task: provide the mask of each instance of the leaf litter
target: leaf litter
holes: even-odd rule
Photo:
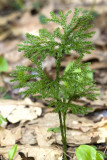
[[[30,160],[30,157],[39,160],[62,160],[61,139],[60,133],[47,132],[48,128],[53,127],[59,127],[58,118],[56,114],[52,112],[52,108],[46,110],[46,104],[43,100],[32,102],[31,99],[17,100],[18,96],[16,92],[16,100],[0,100],[0,113],[6,118],[8,122],[4,128],[0,126],[0,155],[7,159],[8,152],[10,147],[17,143],[22,145],[18,145],[18,152],[16,155],[15,160],[20,160],[25,158]],[[71,151],[77,146],[81,144],[96,144],[100,146],[100,144],[107,144],[107,112],[106,114],[107,106],[107,90],[106,86],[107,82],[107,51],[106,44],[107,46],[106,35],[106,25],[107,17],[105,13],[104,15],[105,8],[98,5],[96,5],[96,10],[100,15],[95,21],[95,26],[96,34],[93,38],[94,43],[96,48],[92,55],[88,55],[84,58],[83,62],[91,62],[90,68],[94,69],[94,77],[100,89],[101,94],[96,101],[91,101],[86,99],[82,99],[75,103],[80,103],[85,106],[90,105],[94,110],[85,117],[77,116],[68,113],[67,118],[67,138],[68,146],[72,148]],[[40,23],[38,19],[39,15],[32,16],[29,12],[30,12],[30,7],[29,10],[23,13],[19,12],[13,13],[9,15],[1,17],[0,26],[2,26],[2,29],[0,29],[0,34],[2,30],[2,33],[0,39],[0,56],[2,55],[7,60],[9,64],[9,68],[7,74],[2,73],[4,80],[0,78],[0,86],[4,87],[6,85],[10,86],[9,77],[8,73],[10,73],[18,64],[29,66],[33,65],[27,60],[22,58],[23,55],[17,52],[17,47],[15,46],[25,39],[24,35],[26,31],[27,32],[38,35],[38,28],[47,28],[52,32],[57,26],[50,24],[45,24],[44,26]],[[44,62],[45,70],[48,75],[51,79],[55,78],[56,74],[54,70],[55,68],[54,60],[49,57],[47,61]],[[49,6],[45,6],[41,9],[40,13],[48,17],[50,10],[59,10],[62,4],[57,1],[53,2],[51,1]],[[77,54],[73,52],[73,56],[65,56],[62,62],[61,67],[61,73],[63,73],[64,68],[69,62],[76,58]],[[74,4],[78,5],[78,1],[72,1],[68,0],[70,1],[65,1],[65,5],[69,5]],[[80,1],[84,8],[85,1]],[[22,152],[23,158],[19,155],[19,152]],[[14,98],[14,92],[10,91]],[[100,5],[100,1],[95,3]],[[105,6],[105,1],[103,1],[103,6]],[[90,0],[87,5],[91,4]],[[10,37],[13,39],[10,42]],[[51,63],[48,63],[48,60],[51,61]],[[73,156],[74,160],[75,158],[74,154]],[[64,11],[66,10],[64,7]],[[6,28],[6,30],[3,29]]]

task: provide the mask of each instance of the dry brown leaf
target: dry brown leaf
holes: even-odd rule
[[[55,142],[55,138],[53,133],[51,132],[47,132],[48,128],[47,127],[43,128],[45,127],[35,127],[35,130],[37,142],[40,147],[47,147],[51,146],[52,143]]]
[[[91,64],[90,67],[92,69],[103,69],[107,68],[107,63],[105,62],[99,62],[97,63],[98,62]]]
[[[32,64],[32,62],[28,59],[23,57],[23,54],[17,51],[18,47],[17,49],[17,44],[19,44],[22,42],[19,40],[13,40],[11,41],[7,41],[0,43],[0,55],[3,55],[6,60],[8,61],[9,65],[8,71],[9,73],[16,69],[16,66],[19,65],[23,65],[28,66]],[[15,59],[14,57],[15,55]]]
[[[39,32],[38,32],[40,28],[43,28],[43,25],[40,23],[38,15],[36,15],[32,16],[29,12],[25,12],[18,23],[17,26],[13,27],[11,30],[12,33],[16,36],[21,34],[24,35],[25,38],[25,35],[27,32],[33,34],[38,35]]]
[[[42,148],[44,147],[31,146],[27,145],[19,146],[18,144],[18,150],[19,151],[25,154],[24,155],[26,156],[26,158],[28,153],[28,157],[34,157],[35,160],[62,160],[62,151],[58,148],[52,147],[48,147]],[[0,148],[0,154],[4,156],[3,157],[7,159],[8,157],[8,151],[9,151],[11,147],[7,147],[9,148],[5,148],[5,151],[4,148]],[[18,153],[17,151],[16,157],[15,155],[15,160],[21,160],[21,158],[19,154]]]
[[[23,120],[28,121],[26,120],[31,120],[35,119],[39,116],[41,115],[41,108],[34,107],[30,107],[32,106],[26,108],[26,106],[23,106],[19,105],[21,106],[16,106],[13,111],[9,114],[7,118],[9,122],[14,123],[16,123]]]
[[[96,142],[99,143],[106,143],[107,145],[107,124],[104,125],[98,128],[99,136],[100,137],[98,141]]]
[[[95,123],[94,122],[93,120],[89,120],[88,118],[84,117],[79,117],[75,115],[69,114],[68,113],[67,118],[66,125],[68,129],[67,130],[67,141],[68,145],[72,146],[72,145],[92,143],[98,143],[100,142],[105,143],[107,138],[107,120],[103,119],[99,122]],[[47,128],[54,127],[58,127],[59,125],[58,115],[54,113],[49,113],[45,115],[44,118],[37,119],[36,122],[37,123],[35,127],[34,128],[37,126],[39,126],[39,130],[45,130],[44,132],[46,133]],[[55,143],[63,144],[61,142],[61,137],[60,133],[55,134],[54,132],[54,134],[51,138],[53,139],[55,136]],[[40,140],[41,134],[38,134],[39,138],[38,140]],[[43,136],[45,142],[46,140],[45,141],[46,134],[45,136]],[[34,131],[37,132],[37,130]],[[103,128],[102,130],[100,129]],[[102,137],[103,134],[103,139]],[[103,132],[104,130],[104,134]]]
[[[42,111],[43,110],[39,107],[39,103],[36,104],[36,103],[31,102],[31,100],[27,98],[28,99],[26,99],[22,101],[6,100],[1,100],[0,103],[0,114],[6,118],[7,118],[9,122],[14,123],[21,121],[24,121],[36,119],[37,117],[41,115]],[[41,104],[40,105],[41,107]],[[27,106],[29,107],[26,107]]]
[[[2,26],[7,25],[5,24],[11,21],[13,21],[22,14],[20,13],[22,12],[14,12],[6,16],[0,16],[0,26]]]
[[[93,121],[88,119],[84,117],[79,117],[75,115],[71,114],[67,114],[66,126],[69,128],[78,129],[82,130],[84,132],[88,131],[89,129],[90,131],[90,127],[92,127],[94,123]],[[49,127],[47,128],[52,127],[59,127],[59,122],[58,115],[55,113],[49,113],[45,115],[44,118],[38,119],[36,121],[38,124],[38,126]]]
[[[100,109],[100,110],[103,108],[106,109],[107,107],[107,93],[105,92],[101,93],[100,91],[100,96],[99,96],[96,98],[98,99],[93,101],[85,98],[81,98],[82,101],[83,99],[83,101],[88,103],[92,105],[90,106],[98,106],[97,108],[95,109],[99,108],[97,109]],[[100,106],[101,107],[101,108],[101,109],[98,107]],[[101,106],[105,106],[103,107],[102,107]],[[103,96],[103,94],[104,94],[104,95]]]
[[[66,4],[70,3],[79,4],[85,5],[83,4],[87,5],[91,5],[93,2],[93,0],[87,0],[89,1],[83,0],[78,0],[80,1],[76,0],[77,1],[73,0],[64,0]],[[103,1],[101,0],[97,0],[96,3],[97,4],[99,4]]]
[[[102,110],[107,109],[107,92],[103,87],[102,89],[101,85],[100,85],[95,88],[99,89],[100,90],[96,93],[99,93],[99,96],[97,96],[97,100],[92,101],[92,100],[87,99],[84,97],[77,101],[79,102],[77,104],[81,103],[79,104],[81,105],[85,105],[86,107],[88,103],[92,108],[93,110],[92,111],[98,110]]]
[[[32,145],[37,144],[37,142],[34,128],[30,128],[26,127],[27,128],[22,128],[22,137],[20,141],[21,144],[34,144]]]
[[[0,41],[4,40],[5,39],[10,35],[10,31],[6,31],[8,32],[3,32],[0,36]]]
[[[14,145],[18,139],[19,140],[21,137],[21,128],[16,128],[11,130],[3,129],[5,128],[0,128],[0,144],[1,146],[5,146]]]
[[[56,3],[55,9],[58,10],[63,10],[61,9],[65,10],[65,8],[68,12],[68,9],[72,10],[73,12],[75,7],[80,7],[84,9],[82,10],[90,10],[92,2],[92,0],[87,1],[85,0],[84,1],[84,2],[83,4],[83,0],[79,1],[81,0],[63,0],[64,2],[64,3],[63,5],[61,0],[60,1],[60,2],[57,0],[55,0],[55,5]],[[107,9],[106,4],[106,0],[104,0],[105,1],[101,3],[101,5],[95,5],[95,11],[99,13],[99,14],[106,13]],[[96,3],[99,4],[100,4],[100,3],[102,0],[97,0]]]
[[[94,138],[93,143],[97,143],[96,142],[98,139],[99,138],[98,133],[91,132],[89,131],[84,133],[80,130],[67,130],[67,145],[70,146],[75,146],[83,144],[91,144],[92,142],[92,138],[93,140]],[[62,144],[61,139],[61,138],[60,134],[56,134],[56,143],[61,144]]]
[[[97,83],[101,84],[101,85],[104,85],[105,84],[106,85],[107,84],[107,69],[106,69],[107,67],[106,68],[102,68],[102,70],[97,70],[95,71],[95,79]],[[105,94],[105,92],[104,89],[103,89],[104,92],[102,93],[105,94],[105,95],[103,95],[103,97],[102,98],[105,97],[106,94],[106,97],[107,97],[107,93]],[[102,66],[104,66],[104,63],[102,64]],[[105,65],[107,65],[107,63]],[[99,66],[101,65],[99,64]],[[98,66],[98,63],[97,66]],[[100,69],[101,69],[101,68]]]
[[[46,15],[44,16],[49,17],[50,16],[50,12],[54,10],[54,6],[55,0],[53,1],[54,0],[50,0],[48,5],[44,6],[42,10],[41,8],[41,14]]]
[[[85,54],[84,58],[83,56],[83,61],[90,61],[94,59],[97,59],[99,61],[103,61],[104,59],[104,57],[96,52],[91,53],[93,54]]]
[[[25,66],[30,66],[32,63],[29,59],[25,58],[23,59],[18,62],[13,64],[11,63],[9,66],[8,73],[10,73],[14,70],[16,70],[16,66],[20,65]]]

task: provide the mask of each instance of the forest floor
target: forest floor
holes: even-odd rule
[[[95,19],[93,20],[94,26],[92,30],[97,31],[92,39],[95,45],[95,49],[91,54],[87,55],[83,58],[83,62],[91,62],[90,68],[94,70],[94,80],[95,80],[100,93],[97,100],[93,101],[82,98],[75,102],[76,103],[85,106],[90,106],[93,110],[89,112],[87,116],[73,115],[70,111],[67,115],[67,135],[68,155],[70,159],[76,160],[75,153],[75,148],[82,144],[88,144],[97,146],[99,150],[104,151],[102,152],[107,153],[107,85],[107,2],[100,0],[92,5],[92,1],[90,0],[87,2],[81,0],[81,1],[51,1],[52,0],[44,1],[29,1],[25,0],[26,3],[21,5],[19,10],[15,8],[10,4],[6,4],[6,2],[0,1],[1,5],[0,6],[0,56],[2,56],[7,60],[8,64],[8,71],[0,74],[0,114],[6,118],[7,122],[1,125],[0,130],[0,155],[1,159],[8,159],[8,152],[14,144],[18,144],[18,151],[14,159],[17,160],[62,160],[62,149],[61,138],[60,133],[47,132],[48,128],[53,127],[58,127],[59,125],[58,118],[57,114],[52,112],[53,108],[47,108],[47,103],[43,100],[35,99],[32,97],[24,98],[24,96],[17,93],[21,90],[12,88],[13,84],[9,81],[13,78],[8,75],[19,65],[32,66],[32,64],[27,58],[23,57],[23,53],[17,51],[17,44],[20,44],[25,38],[25,32],[31,33],[37,35],[40,28],[45,28],[52,32],[56,28],[56,24],[49,23],[43,24],[42,19],[43,16],[49,17],[49,12],[54,11],[57,15],[59,10],[63,10],[65,12],[69,9],[73,11],[75,7],[80,7],[86,10],[89,9],[93,9],[95,15]],[[46,74],[52,79],[54,80],[55,76],[55,62],[52,57],[48,57],[44,62],[44,66]],[[61,75],[67,65],[67,64],[77,58],[76,52],[72,52],[71,56],[64,55],[63,59],[61,63]],[[73,18],[71,16],[69,19]]]

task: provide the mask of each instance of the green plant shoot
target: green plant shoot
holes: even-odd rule
[[[0,116],[0,125],[1,127],[4,122],[6,125],[7,121],[1,114]]]
[[[55,127],[57,128],[50,128],[46,131],[48,132],[52,131],[56,133],[59,133],[60,131],[60,127]]]
[[[84,68],[85,72],[83,73],[84,75],[81,75],[82,71],[81,68],[77,68],[73,70],[74,75],[75,73],[78,74],[78,78],[77,76],[78,82],[79,84],[77,85],[82,84],[80,83],[84,81],[83,78],[86,77],[91,79],[92,81],[93,79],[93,71],[88,67],[86,67]],[[68,72],[70,70],[68,69],[73,69],[73,65],[75,65],[75,63],[74,62],[70,62],[65,69],[64,73]],[[63,82],[66,87],[68,87],[68,85],[66,81]],[[85,75],[85,74],[86,74],[87,75]]]
[[[14,157],[17,151],[17,144],[15,144],[10,150],[8,153],[8,156],[9,160],[13,160]]]
[[[70,10],[65,14],[61,11],[59,12],[59,16],[56,16],[55,13],[51,12],[51,18],[46,18],[45,21],[48,22],[53,22],[58,24],[60,26],[55,29],[53,33],[51,33],[45,29],[39,29],[39,36],[32,35],[28,33],[26,35],[27,40],[23,41],[23,44],[19,44],[19,51],[24,51],[24,56],[32,61],[35,67],[17,66],[17,70],[10,75],[15,77],[12,82],[16,81],[19,83],[13,88],[24,88],[25,86],[25,90],[19,94],[25,94],[25,97],[31,95],[37,98],[44,99],[49,103],[48,107],[55,106],[53,110],[54,112],[58,113],[60,126],[60,130],[62,138],[63,150],[64,154],[62,159],[67,160],[67,147],[66,124],[66,115],[68,110],[71,110],[73,114],[87,114],[90,108],[74,104],[73,101],[78,99],[84,97],[91,99],[95,101],[97,94],[93,92],[97,89],[93,78],[93,74],[89,67],[90,63],[86,63],[82,64],[81,61],[85,54],[91,54],[91,52],[94,48],[93,43],[89,39],[96,32],[87,30],[94,25],[90,24],[93,18],[91,14],[87,11],[82,13],[82,9],[78,9],[76,8],[74,14]],[[52,80],[46,75],[43,69],[42,65],[47,56],[51,56],[55,58],[56,66],[56,79]],[[72,55],[72,49],[78,54],[78,57],[70,66],[64,73],[63,75],[60,75],[61,61],[64,55]],[[69,14],[73,14],[73,18],[71,20],[68,24],[67,22],[67,18]],[[60,39],[57,42],[56,37]],[[63,32],[60,31],[62,27]],[[52,99],[48,100],[47,99]]]
[[[98,149],[92,146],[86,145],[80,145],[76,150],[76,152],[75,150],[76,154],[77,160],[104,160],[105,156],[103,152],[95,150]]]
[[[0,58],[0,73],[3,72],[7,72],[8,70],[8,64],[5,58],[1,57]]]

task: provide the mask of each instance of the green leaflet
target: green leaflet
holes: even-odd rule
[[[82,95],[82,93],[86,92],[85,87],[87,87],[87,88],[92,85],[93,85],[93,71],[88,67],[89,65],[89,63],[81,64],[78,63],[77,65],[77,62],[70,62],[65,69],[63,79],[64,77],[63,83],[64,85],[67,89],[68,90],[73,93],[69,93],[71,94],[74,94],[74,91],[76,95],[78,93]]]
[[[2,121],[7,122],[7,121],[1,114],[0,116],[0,125],[4,122]]]
[[[0,72],[7,72],[8,70],[8,64],[5,58],[1,57],[0,58]]]
[[[64,72],[66,72],[71,69],[73,69],[73,72],[76,73],[81,73],[82,71],[82,69],[80,68],[75,68],[77,67],[73,68],[73,65],[75,65],[75,62],[70,62],[66,67]],[[85,68],[85,72],[87,73],[85,73],[87,77],[91,79],[92,81],[93,77],[93,72],[87,65]],[[80,82],[82,79],[83,81],[82,77],[79,77]]]
[[[59,133],[60,132],[60,128],[58,127],[54,128],[50,128],[46,131],[48,132],[52,131],[56,133]]]
[[[97,152],[96,155],[96,160],[104,160],[104,157],[101,153]]]
[[[9,160],[13,160],[14,157],[17,151],[17,144],[15,144],[10,150],[8,153],[8,156]]]
[[[103,156],[102,152],[97,151],[95,147],[87,145],[81,145],[76,149],[75,153],[76,153],[77,160],[104,160],[104,156]]]

